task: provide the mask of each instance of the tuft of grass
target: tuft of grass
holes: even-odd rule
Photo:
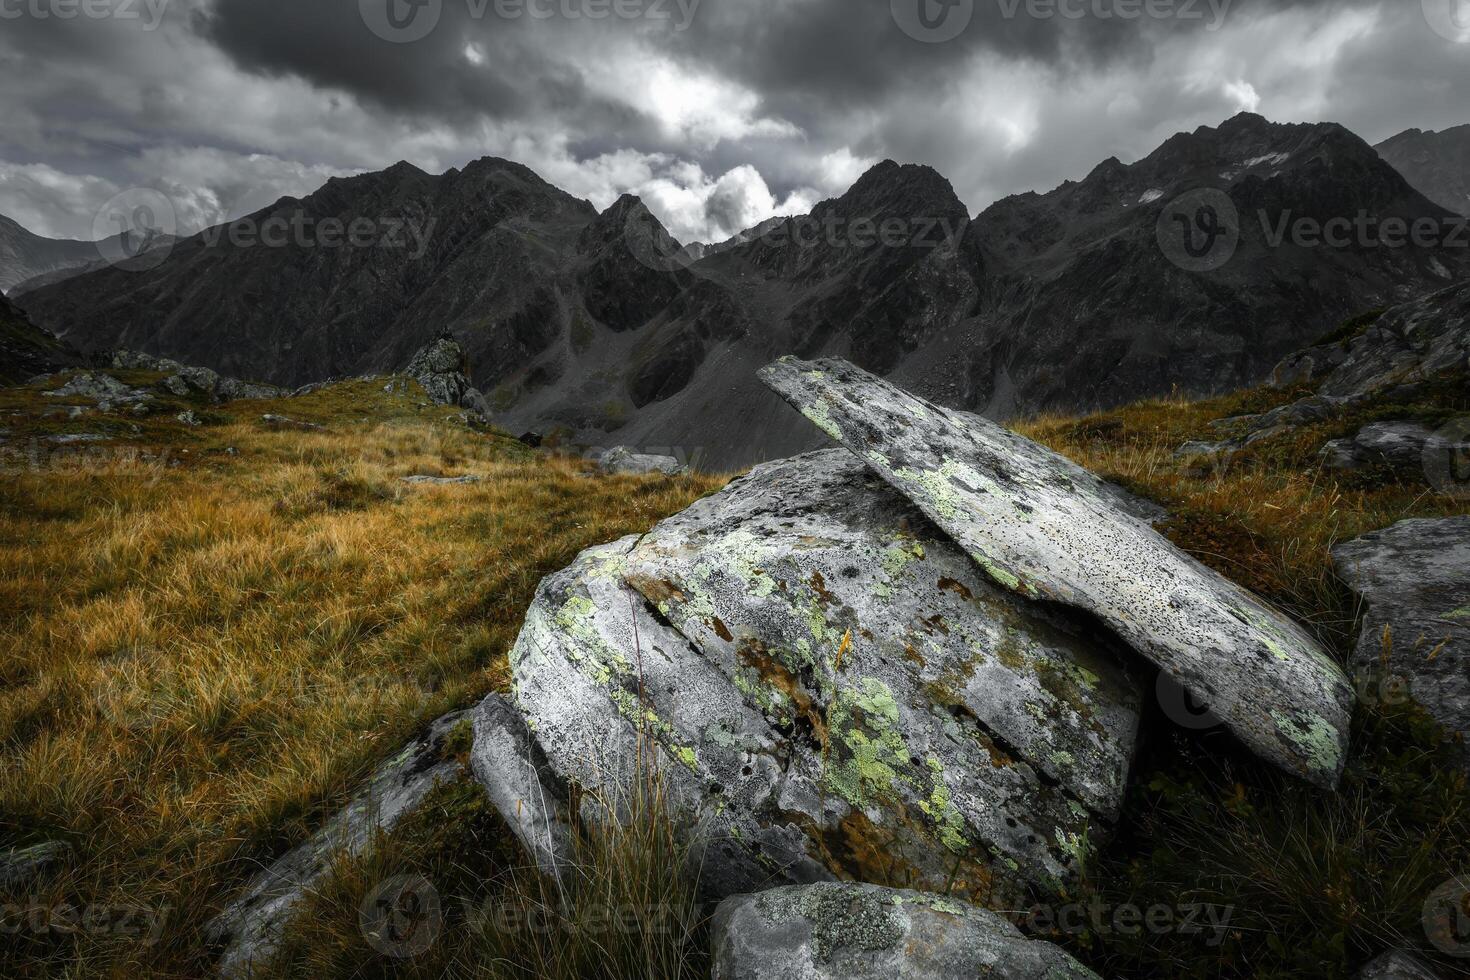
[[[626,795],[615,799],[586,799],[582,812],[596,815],[578,827],[573,867],[561,882],[541,875],[511,843],[511,832],[485,804],[483,794],[469,782],[442,788],[393,837],[380,837],[370,854],[337,864],[329,882],[296,917],[278,957],[262,971],[263,977],[320,976],[458,978],[485,980],[691,980],[708,976],[707,925],[691,871],[691,848],[671,807],[662,770],[646,756]]]

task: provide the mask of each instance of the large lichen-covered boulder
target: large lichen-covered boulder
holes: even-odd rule
[[[1386,673],[1400,680],[1409,695],[1452,733],[1470,735],[1470,516],[1444,519],[1408,520],[1337,547],[1332,554],[1337,572],[1366,603],[1363,627],[1354,657],[1356,666],[1365,673]]]
[[[947,898],[866,885],[833,883],[778,889],[730,898],[719,906],[713,919],[714,980],[976,980],[1097,980],[1097,976],[1055,945],[1025,938],[1015,926],[998,915]]]
[[[863,459],[959,543],[994,581],[1028,598],[1056,602],[1094,614],[1125,641],[1210,706],[1238,738],[1264,758],[1323,787],[1336,786],[1345,762],[1353,689],[1341,669],[1300,627],[1237,585],[1190,558],[1153,529],[1075,479],[1054,453],[981,418],[960,415],[915,397],[847,363],[835,360],[809,364],[788,357],[764,369],[762,378],[822,430]]]
[[[628,556],[625,576],[783,735],[783,751],[812,773],[816,791],[837,797],[893,843],[884,850],[941,883],[959,869],[982,886],[993,875],[979,855],[994,855],[1003,871],[1051,889],[1062,888],[1099,834],[1088,827],[1117,817],[1135,741],[1141,692],[1111,657],[1082,637],[1084,627],[995,587],[920,511],[847,452],[840,449],[768,464],[654,529]]]
[[[812,792],[812,779],[784,754],[781,736],[716,667],[659,618],[638,593],[623,583],[624,565],[637,537],[585,551],[572,565],[542,582],[511,656],[516,700],[555,774],[581,791],[583,816],[589,819],[619,818],[654,772],[670,818],[687,833],[705,893],[719,897],[783,883],[820,881],[832,873],[808,852],[812,845],[798,818]]]

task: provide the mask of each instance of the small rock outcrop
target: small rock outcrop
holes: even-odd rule
[[[1388,674],[1401,681],[1408,693],[1451,733],[1470,734],[1470,604],[1470,516],[1438,520],[1408,520],[1340,546],[1332,553],[1338,574],[1367,605],[1363,627],[1354,659],[1358,669],[1373,674]]]
[[[1341,397],[1366,394],[1395,386],[1470,375],[1470,283],[1461,283],[1388,311],[1357,338],[1350,341],[1347,354],[1321,382],[1320,394]]]
[[[1400,473],[1426,475],[1436,456],[1447,458],[1470,455],[1470,432],[1438,430],[1416,422],[1382,422],[1366,426],[1351,438],[1331,441],[1322,450],[1323,467],[1333,470],[1353,471],[1371,467],[1384,467]]]
[[[170,375],[161,384],[169,392],[179,397],[206,397],[218,403],[239,400],[271,400],[287,397],[290,393],[284,389],[225,377],[210,369],[183,365],[176,361],[137,352],[122,350],[112,354],[111,366],[116,369],[160,372]]]
[[[1241,741],[1268,760],[1320,786],[1335,787],[1345,763],[1353,690],[1347,678],[1321,647],[1298,626],[1238,586],[1187,556],[1158,532],[1067,477],[1057,455],[982,418],[955,415],[841,361],[805,363],[788,357],[765,369],[763,378],[808,418],[897,487],[964,548],[995,582],[1028,598],[1060,603],[1097,615],[1134,648],[1211,707]]]
[[[117,407],[144,405],[153,400],[153,395],[142,389],[133,388],[110,375],[100,372],[84,371],[71,376],[63,385],[50,391],[43,392],[44,397],[62,400],[82,400],[94,402],[98,411],[111,412]]]
[[[687,468],[675,458],[670,456],[638,453],[635,449],[627,447],[617,447],[601,454],[598,458],[599,469],[607,475],[643,475],[660,474],[669,476],[680,475]]]
[[[979,976],[996,980],[1097,980],[1097,976],[1055,945],[1026,938],[1013,924],[993,913],[937,896],[865,885],[836,883],[775,889],[759,894],[734,897],[719,905],[713,920],[714,980],[887,980],[897,977],[931,980],[973,980]]]
[[[483,410],[486,406],[484,396],[474,388],[470,380],[468,355],[457,341],[446,335],[416,353],[402,373],[420,384],[435,404]]]

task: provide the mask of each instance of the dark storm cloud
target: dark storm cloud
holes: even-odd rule
[[[605,205],[623,191],[635,191],[684,236],[719,234],[745,221],[837,193],[867,165],[884,157],[931,164],[948,176],[973,212],[1000,196],[1082,176],[1104,157],[1138,158],[1170,135],[1252,108],[1285,122],[1335,119],[1376,142],[1409,125],[1441,128],[1464,121],[1470,48],[1434,34],[1416,0],[972,0],[886,0],[445,0],[432,30],[410,44],[385,41],[367,23],[402,0],[151,0],[168,6],[164,25],[156,32],[35,17],[0,20],[0,61],[8,96],[0,111],[0,212],[21,207],[57,228],[77,202],[132,183],[166,180],[184,189],[201,215],[229,213],[281,193],[304,193],[325,175],[382,167],[402,158],[438,171],[489,153],[519,159],[575,193]],[[969,21],[951,40],[929,44],[910,31],[919,2],[935,17],[957,2]],[[595,10],[631,3],[666,16],[594,17]],[[555,12],[551,18],[496,15],[506,2]]]

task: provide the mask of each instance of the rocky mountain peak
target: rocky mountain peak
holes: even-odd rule
[[[842,197],[818,205],[813,214],[820,215],[829,211],[846,219],[866,218],[876,220],[893,217],[907,218],[926,217],[968,219],[968,214],[949,181],[931,167],[923,165],[901,165],[890,159],[871,167]]]

